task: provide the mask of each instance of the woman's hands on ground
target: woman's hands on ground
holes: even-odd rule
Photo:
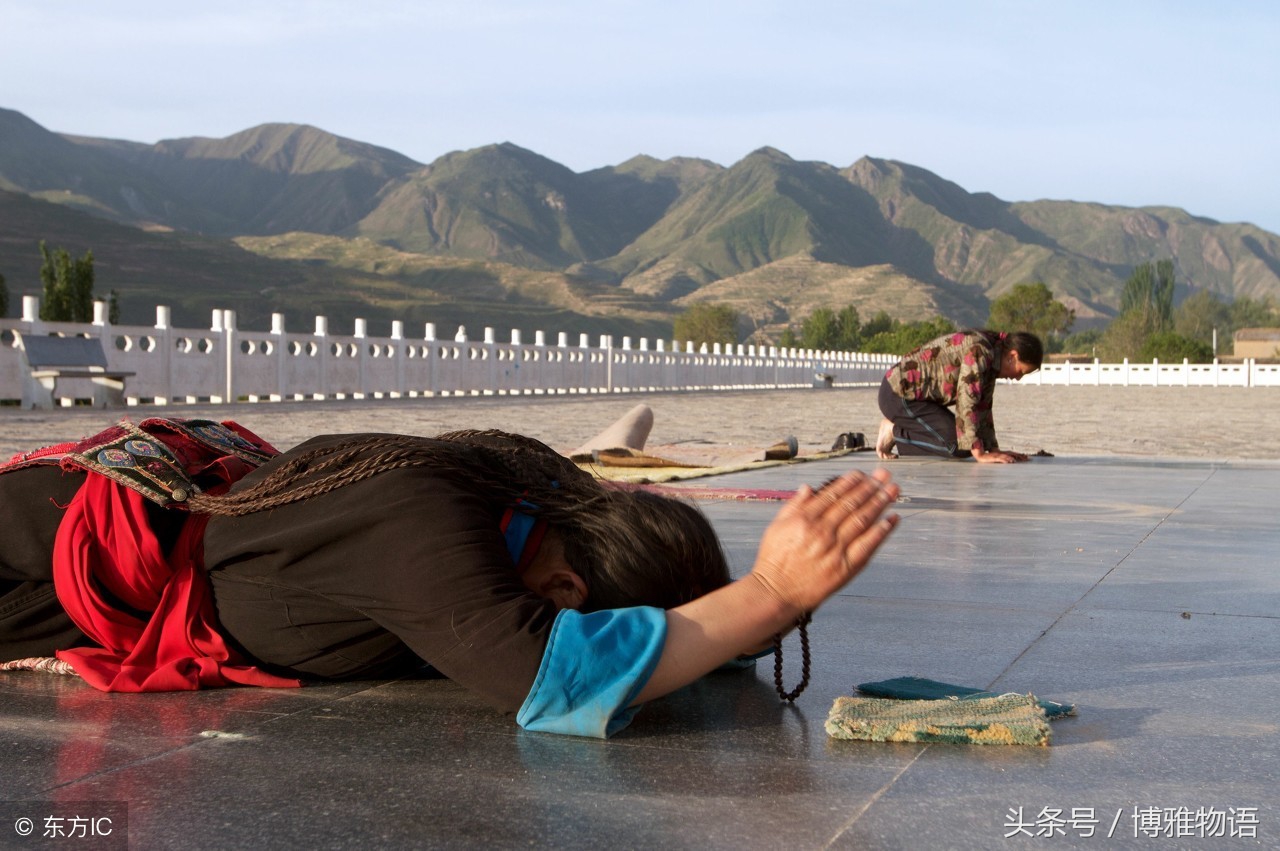
[[[899,488],[884,469],[869,476],[857,471],[840,477],[816,492],[806,485],[786,504],[764,533],[754,567],[748,578],[761,583],[775,599],[796,616],[815,609],[859,574],[898,522],[898,516],[884,512],[898,498]]]
[[[985,450],[980,440],[975,440],[971,448],[972,457],[979,463],[1001,463],[1005,464],[1025,462],[1029,460],[1029,456],[1022,453],[994,449],[989,451]]]
[[[1024,462],[1029,460],[1029,456],[1025,454],[1011,451],[994,450],[989,452],[984,452],[975,444],[972,451],[973,458],[980,463],[1017,463]]]

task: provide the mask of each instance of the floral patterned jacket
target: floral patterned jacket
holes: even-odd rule
[[[887,372],[886,377],[895,393],[908,402],[925,400],[948,406],[955,405],[957,448],[970,451],[979,441],[984,452],[998,449],[992,414],[993,390],[999,373],[1008,335],[1001,332],[971,330],[951,333],[932,340],[907,354]]]

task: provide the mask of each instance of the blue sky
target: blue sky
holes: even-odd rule
[[[1280,233],[1280,4],[1266,0],[1224,0],[1220,3],[1144,0],[1023,0],[811,1],[419,0],[415,2],[111,2],[0,0],[0,107],[15,109],[53,131],[147,142],[190,136],[222,137],[264,122],[297,122],[389,148],[425,163],[448,152],[508,140],[581,172],[637,155],[701,157],[727,166],[766,144],[797,158],[847,166],[864,155],[902,160],[928,169],[972,191],[989,191],[1006,200],[1065,199],[1134,206],[1169,205],[1222,221],[1247,221]]]

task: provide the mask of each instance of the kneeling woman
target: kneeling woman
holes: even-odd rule
[[[13,522],[0,543],[0,660],[56,654],[95,687],[123,691],[187,689],[230,684],[295,685],[299,679],[381,678],[406,673],[426,663],[535,730],[604,737],[625,726],[643,702],[675,690],[736,656],[757,651],[857,575],[897,521],[882,514],[898,493],[886,475],[842,477],[816,493],[803,487],[766,530],[751,574],[733,583],[715,533],[697,509],[673,498],[606,487],[536,440],[495,432],[459,432],[428,438],[388,435],[325,435],[281,455],[236,424],[149,419],[138,427],[123,424],[90,441],[15,459],[0,478],[0,508]]]

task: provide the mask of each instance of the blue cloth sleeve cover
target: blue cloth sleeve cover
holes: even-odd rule
[[[666,640],[666,611],[651,607],[633,607],[582,614],[566,608],[557,615],[534,683],[516,718],[518,725],[530,730],[605,739],[629,724],[639,707],[630,706],[656,668]]]

